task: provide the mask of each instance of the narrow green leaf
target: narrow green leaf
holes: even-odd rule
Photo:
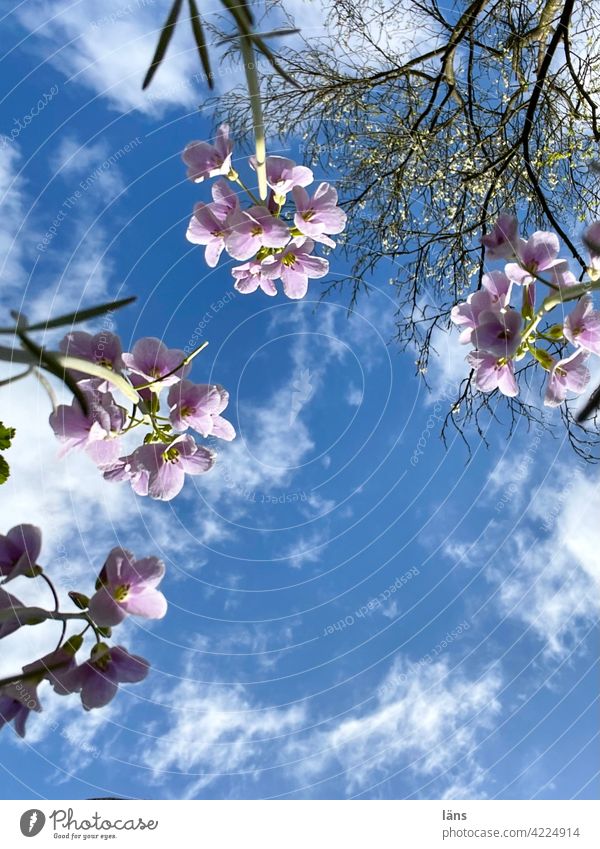
[[[10,475],[10,469],[8,464],[4,457],[0,454],[0,485],[4,484],[8,479]]]
[[[46,321],[27,326],[27,331],[44,330],[72,324],[84,322],[112,311],[119,309],[132,303],[136,300],[135,296],[111,302],[68,314]]]
[[[183,0],[175,0],[163,27],[153,59],[142,85],[143,90],[147,88],[155,74],[163,59],[173,34],[182,6]]]
[[[214,86],[211,70],[208,51],[206,45],[200,14],[195,0],[189,0],[190,16],[193,34],[197,46],[200,59],[207,81],[208,87],[212,90]]]
[[[252,34],[251,37],[253,42],[256,47],[267,59],[273,68],[279,75],[296,88],[302,88],[282,67],[272,52],[258,35]]]
[[[246,17],[249,24],[252,25],[254,24],[254,18],[250,8],[250,6],[247,0],[239,0],[240,8],[242,9],[243,13]]]

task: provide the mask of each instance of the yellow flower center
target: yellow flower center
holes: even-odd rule
[[[169,462],[174,463],[178,462],[180,454],[177,448],[173,447],[169,447],[162,455],[165,462]]]
[[[282,257],[282,264],[286,267],[293,267],[296,261],[296,255],[292,253],[288,253]]]
[[[121,585],[116,587],[113,593],[114,598],[118,603],[123,601],[127,598],[130,589],[130,585]]]

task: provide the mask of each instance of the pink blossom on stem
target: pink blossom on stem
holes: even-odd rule
[[[263,261],[264,274],[274,279],[281,278],[285,294],[291,299],[299,299],[304,297],[307,291],[309,278],[319,278],[328,274],[329,266],[328,260],[312,255],[314,244],[310,239],[299,238],[292,241],[281,253],[267,257]]]
[[[39,574],[40,568],[36,564],[41,551],[41,532],[38,527],[28,524],[21,524],[10,529],[6,535],[0,535],[0,574],[4,579],[5,583],[19,576],[32,577]]]
[[[510,309],[503,311],[488,310],[481,313],[478,318],[478,324],[473,331],[473,341],[476,348],[499,357],[510,358],[516,353],[521,341],[522,316],[515,310]]]
[[[512,289],[512,284],[506,274],[499,270],[495,270],[483,275],[482,280],[483,289],[490,293],[492,305],[500,308],[507,307],[509,303]]]
[[[482,243],[486,250],[486,257],[491,260],[498,259],[509,259],[515,256],[519,245],[523,242],[518,235],[518,223],[516,217],[502,212],[499,216],[490,233],[482,236]]]
[[[164,563],[155,556],[136,560],[131,551],[118,547],[110,552],[101,573],[100,580],[102,585],[90,599],[89,614],[98,626],[113,626],[118,624],[130,614],[150,619],[161,619],[167,612],[167,603],[165,597],[156,588],[164,576],[165,570]]]
[[[294,217],[294,222],[297,228],[301,233],[315,241],[323,243],[331,247],[335,247],[335,242],[326,234],[338,234],[344,230],[347,218],[346,213],[337,206],[338,197],[336,189],[328,183],[321,183],[311,198],[303,187],[298,186],[293,189],[293,195],[297,210]]]
[[[104,331],[94,335],[81,331],[72,331],[63,338],[59,345],[59,349],[69,356],[80,358],[99,365],[119,373],[123,366],[121,341],[117,335]],[[76,380],[89,379],[89,375],[83,372],[73,371],[71,373]],[[103,391],[108,391],[111,387],[106,380],[97,386]]]
[[[271,278],[266,275],[262,263],[251,259],[250,261],[240,266],[232,268],[232,274],[235,280],[234,288],[242,294],[248,294],[254,292],[260,287],[263,292],[270,296],[276,296],[277,292],[276,287]]]
[[[465,302],[459,303],[452,308],[450,316],[453,323],[462,328],[459,338],[460,344],[469,344],[472,340],[472,334],[478,322],[480,313],[492,309],[492,297],[490,293],[487,289],[482,289],[470,294]]]
[[[600,273],[600,221],[596,221],[587,227],[583,234],[583,241],[589,253],[590,262],[589,271],[595,280]]]
[[[187,379],[169,389],[168,402],[170,409],[170,417],[173,427],[177,431],[185,431],[190,426],[204,437],[213,436],[230,441],[234,439],[236,435],[235,430],[231,424],[220,415],[227,407],[229,399],[229,393],[220,385],[195,384]]]
[[[119,455],[120,447],[117,437],[124,425],[125,415],[123,408],[117,405],[109,392],[101,392],[94,389],[83,389],[83,393],[88,403],[88,413],[84,414],[78,400],[74,398],[70,406],[60,405],[49,417],[50,424],[57,438],[64,444],[63,455],[74,449],[83,449],[100,468],[110,465]]]
[[[593,298],[588,294],[581,298],[570,315],[565,318],[563,330],[566,339],[576,346],[600,356],[600,312],[593,310]]]
[[[136,477],[137,494],[148,494],[151,498],[168,501],[175,497],[182,489],[186,474],[195,475],[206,473],[214,466],[215,454],[204,446],[199,446],[190,435],[182,435],[167,445],[163,443],[148,443],[137,448],[129,458],[131,476]],[[143,491],[144,482],[147,484],[147,491]]]
[[[514,282],[520,284],[531,282],[533,277],[566,261],[558,258],[560,244],[557,235],[551,232],[535,231],[527,241],[520,244],[517,250],[517,263],[508,263],[505,268],[506,275]]]
[[[160,339],[153,337],[147,337],[136,341],[131,353],[123,353],[123,360],[126,366],[133,372],[142,376],[147,383],[154,381],[161,381],[152,388],[154,392],[159,392],[162,387],[172,385],[188,374],[191,368],[190,364],[182,365],[178,368],[185,358],[184,351],[177,349],[168,349]]]
[[[197,203],[194,208],[194,213],[189,222],[186,238],[192,243],[205,246],[205,261],[210,268],[215,267],[225,246],[225,238],[229,231],[228,221],[231,214],[239,209],[238,197],[224,180],[218,180],[212,187],[213,202],[211,204]]]
[[[276,195],[284,196],[297,186],[304,187],[312,183],[314,179],[313,170],[304,166],[299,166],[293,161],[287,158],[279,156],[266,156],[266,163],[267,183]],[[256,157],[252,156],[249,161],[252,168],[256,171]]]
[[[566,398],[569,391],[580,394],[584,391],[590,379],[590,372],[586,365],[589,354],[580,349],[568,357],[554,363],[549,375],[544,402],[545,406],[554,407],[559,406]]]
[[[115,697],[120,683],[137,683],[145,679],[149,670],[149,663],[143,658],[129,653],[121,646],[109,647],[103,643],[98,643],[92,650],[89,660],[78,666],[63,673],[59,672],[56,676],[58,691],[64,694],[76,692],[80,693],[82,704],[86,711],[105,706]]]
[[[245,211],[239,210],[233,213],[228,221],[229,227],[225,240],[225,246],[228,253],[235,259],[243,261],[252,258],[262,247],[273,248],[281,248],[289,241],[290,237],[289,229],[285,223],[271,214],[264,206],[254,206]]]
[[[227,124],[223,124],[218,129],[214,146],[204,141],[193,141],[186,146],[182,155],[182,159],[188,167],[187,177],[197,183],[209,178],[220,175],[227,175],[232,169],[231,160],[233,145],[229,138],[229,128]]]
[[[225,245],[225,238],[228,234],[228,227],[226,223],[226,217],[219,217],[218,212],[213,204],[205,204],[201,202],[194,205],[194,213],[190,219],[186,235],[187,240],[192,243],[205,246],[205,261],[210,268],[216,267]]]
[[[518,388],[515,377],[513,362],[486,352],[474,351],[467,356],[468,362],[475,371],[475,382],[478,389],[483,392],[490,392],[498,388],[507,397],[515,397],[518,393]]]
[[[26,722],[32,711],[40,712],[42,710],[37,693],[37,685],[29,685],[20,682],[0,688],[0,729],[6,724],[14,722],[14,728],[19,737],[25,738]]]
[[[9,635],[26,623],[26,618],[25,620],[19,615],[19,611],[23,606],[22,602],[14,596],[10,594],[0,587],[0,611],[4,611],[11,610],[12,616],[9,620],[0,621],[0,639]]]

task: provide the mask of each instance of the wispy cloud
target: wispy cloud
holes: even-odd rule
[[[414,795],[419,796],[419,780],[429,788],[421,793],[425,797],[443,796],[459,778],[464,782],[468,775],[472,795],[480,794],[476,777],[479,772],[476,748],[481,733],[490,727],[500,710],[498,695],[502,680],[499,671],[493,668],[474,678],[456,669],[451,670],[448,662],[442,659],[428,665],[411,666],[404,658],[396,662],[377,690],[374,707],[349,716],[325,731],[310,735],[303,740],[290,742],[289,749],[301,760],[294,770],[308,787],[342,769],[347,794],[372,793],[379,783],[399,773],[405,773],[415,788]]]

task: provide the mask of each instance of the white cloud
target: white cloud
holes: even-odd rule
[[[186,790],[186,798],[193,798],[204,788],[220,776],[242,771],[248,772],[259,771],[264,763],[264,752],[276,743],[277,738],[299,728],[305,720],[305,711],[303,707],[276,708],[264,707],[254,702],[242,686],[219,687],[182,679],[175,687],[155,693],[155,701],[162,703],[168,712],[166,728],[152,745],[147,738],[140,753],[142,762],[151,769],[155,780],[161,781],[161,773],[167,771],[194,772],[195,776]]]
[[[495,569],[495,578],[500,581],[500,596],[503,613],[519,617],[546,643],[549,652],[560,656],[572,649],[600,614],[600,525],[597,518],[600,513],[600,492],[596,471],[573,470],[569,463],[553,470],[552,481],[537,494],[529,515],[543,524],[534,529],[528,528],[508,536],[512,550],[510,561],[513,567],[508,575],[506,567]],[[505,527],[497,527],[499,533],[506,533]],[[500,554],[505,557],[505,547],[500,547]]]
[[[413,778],[437,782],[434,790],[442,795],[459,779],[464,783],[468,775],[471,795],[480,794],[478,775],[482,774],[476,756],[478,737],[492,724],[500,709],[497,695],[501,686],[501,675],[492,667],[476,680],[451,667],[446,660],[412,666],[404,660],[398,660],[377,690],[374,708],[343,720],[329,730],[317,733],[301,741],[289,742],[289,751],[302,759],[295,769],[298,775],[306,784],[325,778],[341,767],[345,774],[346,791],[350,794],[367,791],[399,770],[407,769]],[[424,795],[431,798],[434,791],[428,790]]]
[[[199,64],[189,25],[183,18],[169,48],[168,54],[149,92],[142,92],[141,85],[152,58],[165,17],[165,5],[149,0],[91,0],[75,4],[66,0],[31,0],[19,7],[17,14],[20,21],[40,42],[40,51],[67,77],[69,82],[82,84],[96,94],[106,98],[114,108],[126,112],[134,109],[149,113],[161,112],[165,107],[189,107],[194,105],[201,87],[191,79],[199,70]]]
[[[25,189],[23,177],[19,173],[20,153],[15,143],[0,143],[0,210],[2,217],[2,225],[0,229],[0,284],[5,295],[23,291],[25,285],[23,264],[24,256],[23,241],[19,236],[19,231],[26,213],[24,195]]]

